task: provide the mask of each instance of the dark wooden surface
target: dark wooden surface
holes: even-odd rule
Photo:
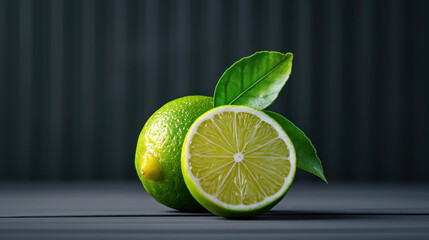
[[[0,239],[220,239],[224,238],[245,239],[429,239],[429,186],[425,184],[335,184],[309,184],[295,183],[285,198],[268,213],[250,220],[229,220],[206,213],[196,214],[182,213],[169,209],[158,203],[147,194],[138,182],[108,182],[90,183],[80,182],[78,183],[0,183]]]

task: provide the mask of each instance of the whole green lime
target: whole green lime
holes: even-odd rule
[[[139,177],[146,191],[154,197],[159,202],[171,208],[176,209],[181,211],[192,212],[204,211],[204,209],[192,196],[188,190],[184,182],[181,170],[181,155],[183,142],[190,127],[195,120],[204,113],[213,107],[213,98],[205,96],[187,96],[171,101],[163,106],[150,117],[144,126],[139,137],[135,157],[135,166]]]

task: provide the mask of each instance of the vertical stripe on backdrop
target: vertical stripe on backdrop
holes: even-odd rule
[[[206,76],[200,80],[206,82],[202,92],[205,95],[212,96],[214,92],[214,87],[221,75],[223,73],[221,69],[222,45],[222,36],[221,34],[223,21],[222,14],[222,9],[221,2],[216,0],[208,0],[204,11],[207,24],[205,28],[205,40],[204,49],[201,50],[206,53],[207,57],[203,69],[205,70]]]
[[[77,141],[78,151],[77,160],[79,169],[75,174],[81,179],[89,179],[93,176],[95,167],[94,163],[95,153],[95,133],[94,128],[97,126],[95,121],[96,107],[96,103],[95,98],[96,94],[95,71],[95,5],[95,0],[82,0],[81,8],[82,14],[81,28],[82,32],[81,65],[80,88],[81,98],[80,96],[79,108],[81,109],[80,120],[80,128],[78,142]]]
[[[328,38],[325,41],[329,42],[326,56],[327,66],[324,77],[324,84],[322,90],[324,92],[324,96],[323,100],[324,104],[323,125],[323,138],[324,140],[319,148],[323,148],[327,154],[321,157],[324,164],[326,173],[328,179],[341,179],[342,175],[341,171],[344,168],[346,159],[341,159],[341,150],[344,146],[344,142],[341,138],[341,132],[343,124],[342,103],[342,99],[341,99],[343,87],[342,58],[342,51],[343,41],[342,32],[343,26],[341,18],[342,18],[341,12],[343,1],[337,0],[331,0],[328,4],[328,10],[329,15],[328,20],[328,30],[324,37]]]
[[[0,126],[6,126],[6,122],[7,122],[5,117],[7,113],[6,110],[6,84],[5,71],[6,53],[5,55],[6,47],[5,37],[6,35],[6,0],[0,0]],[[6,143],[7,139],[6,132],[6,127],[2,127],[0,133],[0,176],[5,176],[8,169],[7,163],[5,159],[7,158],[6,149]]]
[[[354,88],[355,106],[356,125],[352,132],[355,137],[355,143],[353,147],[352,154],[354,157],[351,165],[353,178],[360,181],[373,178],[375,174],[372,161],[375,144],[373,133],[373,125],[372,116],[375,110],[373,106],[374,97],[373,84],[374,80],[371,75],[373,68],[373,60],[371,38],[374,11],[370,0],[365,0],[359,2],[356,12],[356,19],[358,22],[357,34],[355,35],[357,40],[354,44],[354,50],[353,54],[357,57],[357,61],[354,67],[355,76],[353,84]]]
[[[17,161],[20,167],[17,167],[16,177],[20,179],[29,178],[31,169],[31,163],[33,156],[32,151],[32,141],[31,137],[32,129],[35,127],[33,117],[35,113],[32,99],[33,95],[34,82],[33,73],[32,55],[33,51],[33,29],[32,25],[33,15],[33,1],[29,0],[20,0],[19,21],[19,64],[20,68],[19,75],[19,95],[18,136],[19,140],[18,144]]]
[[[48,106],[49,116],[48,125],[49,129],[47,133],[48,137],[47,145],[44,145],[44,157],[42,165],[43,177],[50,179],[56,179],[60,178],[62,165],[64,162],[63,157],[64,145],[64,129],[71,126],[64,126],[64,111],[71,111],[71,109],[64,109],[64,77],[63,73],[64,67],[64,49],[63,45],[64,41],[63,37],[64,25],[64,1],[50,1],[50,20],[51,28],[50,43],[49,80],[49,95]],[[65,136],[68,138],[72,136]]]

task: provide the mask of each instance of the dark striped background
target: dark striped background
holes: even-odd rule
[[[294,66],[290,80],[272,109],[283,114],[304,130],[314,143],[324,164],[328,181],[428,181],[429,94],[427,69],[429,65],[429,1],[297,1],[196,1],[183,0],[179,1],[120,1],[0,0],[0,179],[84,179],[113,179],[136,178],[133,164],[135,146],[139,132],[147,118],[158,108],[168,101],[181,96],[199,94],[212,95],[216,82],[226,68],[235,61],[258,50],[272,50],[295,53]],[[297,179],[316,179],[302,173]]]

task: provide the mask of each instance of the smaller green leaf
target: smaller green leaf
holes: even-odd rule
[[[285,53],[262,51],[241,59],[230,67],[225,72],[221,77],[215,89],[214,96],[214,107],[225,105],[245,105],[254,107],[262,110],[271,105],[276,98],[288,79],[291,73],[293,56],[292,53]]]
[[[297,127],[290,121],[281,115],[274,112],[268,111],[263,111],[266,113],[280,124],[286,132],[290,138],[294,145],[296,153],[297,159],[297,167],[303,170],[313,174],[317,176],[327,183],[328,183],[324,175],[323,168],[320,160],[317,155],[317,153],[309,138]]]

